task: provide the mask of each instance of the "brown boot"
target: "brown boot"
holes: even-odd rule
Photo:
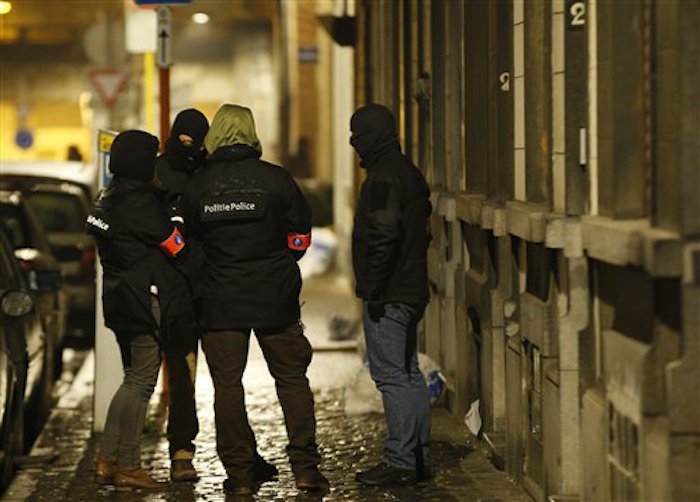
[[[300,473],[295,473],[295,477],[296,487],[301,490],[323,492],[328,492],[329,488],[329,481],[324,475],[319,472],[317,468],[313,468]]]
[[[191,460],[183,459],[178,459],[172,460],[170,472],[171,480],[175,482],[192,481],[197,481],[199,478]]]
[[[96,456],[95,477],[95,483],[102,485],[110,485],[114,484],[114,473],[116,464],[116,460],[100,453]]]
[[[116,491],[124,492],[136,489],[152,490],[154,491],[165,490],[169,488],[169,483],[158,481],[152,478],[148,472],[142,468],[137,466],[116,466],[114,477],[114,482]]]

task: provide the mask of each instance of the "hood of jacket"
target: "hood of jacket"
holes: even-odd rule
[[[350,122],[351,134],[350,142],[361,158],[361,166],[365,168],[371,168],[378,160],[387,155],[400,153],[400,146],[396,133],[395,119],[390,110],[379,104],[369,104],[358,109],[353,115]]]
[[[204,144],[208,152],[212,154],[221,147],[237,145],[245,145],[254,149],[260,154],[262,154],[262,147],[256,133],[253,115],[250,109],[242,106],[227,104],[220,107],[216,114],[209,130],[204,140]]]
[[[127,179],[150,182],[154,178],[155,165],[159,142],[156,137],[146,132],[138,130],[129,130],[121,133],[116,136],[110,148],[109,170],[117,177]]]

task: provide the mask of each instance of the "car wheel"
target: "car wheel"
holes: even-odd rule
[[[14,460],[18,452],[16,451],[17,439],[17,435],[21,433],[21,427],[19,419],[23,411],[16,408],[21,405],[23,396],[17,397],[18,388],[9,363],[6,359],[4,367],[0,368],[0,404],[2,412],[2,428],[0,432],[0,486],[4,488],[8,486],[13,476],[14,470]]]

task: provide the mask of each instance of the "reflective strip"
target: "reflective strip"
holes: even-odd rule
[[[185,241],[179,230],[175,227],[169,238],[160,243],[160,247],[165,253],[171,257],[175,257],[185,246]]]
[[[287,235],[288,247],[293,250],[302,251],[307,250],[311,243],[311,233],[303,234],[288,233]]]

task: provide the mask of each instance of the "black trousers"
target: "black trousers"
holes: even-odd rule
[[[168,418],[167,435],[169,443],[170,458],[174,460],[184,460],[193,458],[195,450],[194,440],[199,431],[199,426],[197,417],[195,395],[195,386],[199,333],[197,329],[182,329],[169,338],[168,343],[164,345],[164,352],[166,363],[168,379]]]
[[[241,380],[247,362],[250,328],[236,330],[207,332],[202,336],[202,344],[212,376],[215,389],[215,417],[218,454],[230,478],[242,481],[253,480],[253,466],[256,449],[255,440],[247,418],[243,388]],[[302,324],[298,322],[286,327],[274,329],[256,329],[255,333],[270,371],[275,381],[277,393],[283,412],[289,443],[286,449],[292,465],[292,471],[297,475],[317,467],[320,462],[315,436],[316,427],[313,396],[306,375],[306,371],[311,361],[312,349],[304,334]]]

